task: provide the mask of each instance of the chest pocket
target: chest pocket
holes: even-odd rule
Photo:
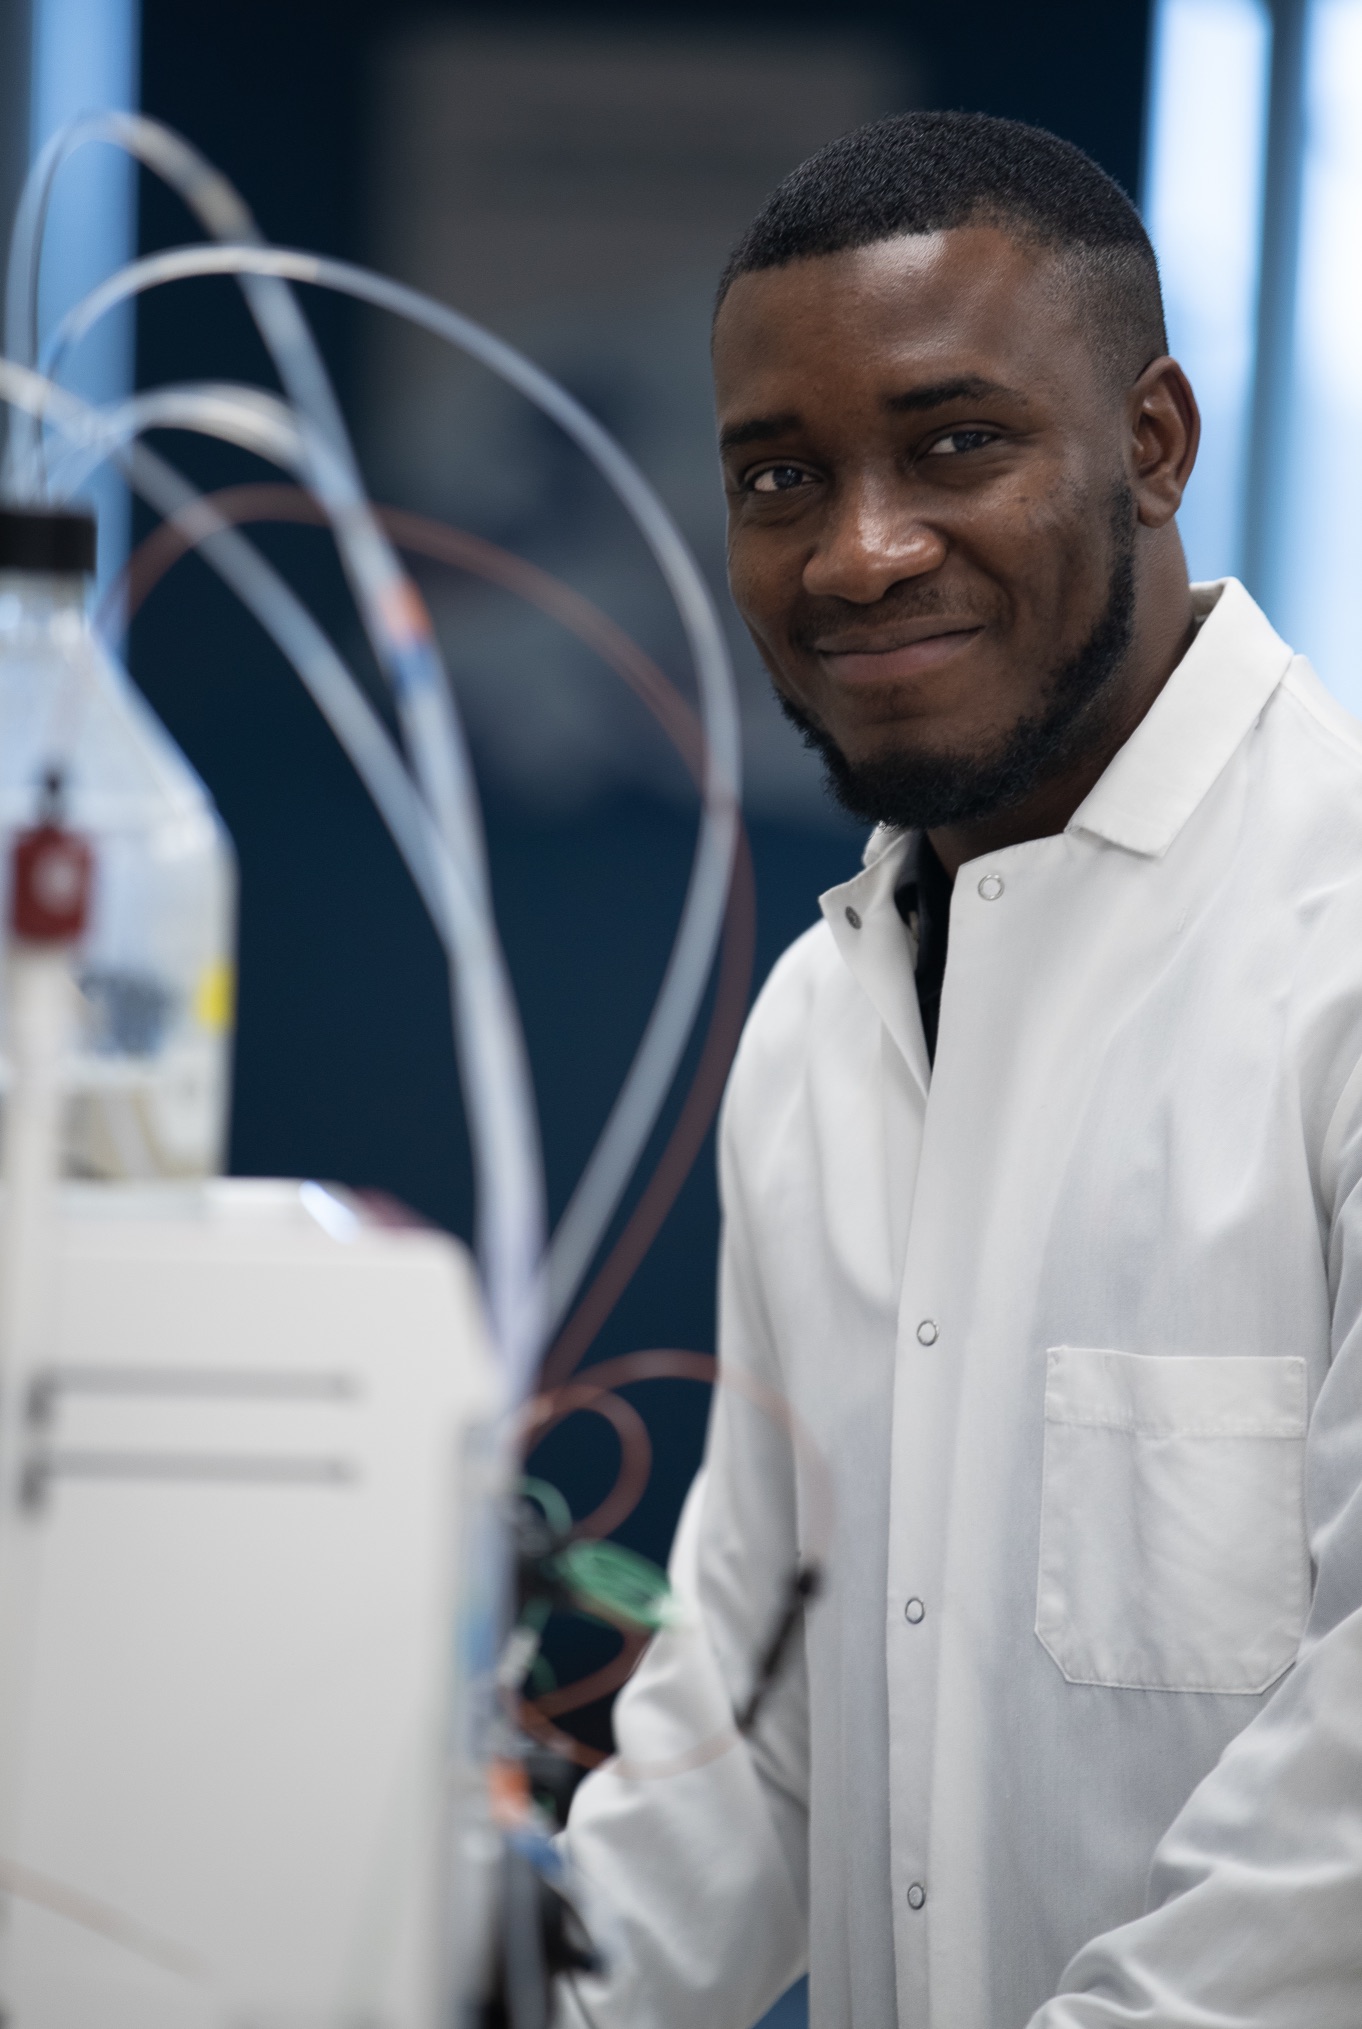
[[[1036,1633],[1068,1681],[1116,1687],[1250,1694],[1267,1689],[1294,1660],[1310,1599],[1303,1511],[1303,1476],[1307,1402],[1305,1362],[1289,1357],[1165,1357],[1061,1346],[1047,1353],[1044,1464]]]

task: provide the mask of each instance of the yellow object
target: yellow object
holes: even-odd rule
[[[227,959],[217,959],[205,965],[199,975],[193,1001],[195,1018],[202,1027],[213,1033],[221,1033],[232,1026],[235,1006],[235,968]]]

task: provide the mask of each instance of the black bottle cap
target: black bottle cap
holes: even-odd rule
[[[30,507],[0,507],[0,569],[49,574],[93,575],[96,561],[96,524],[93,515],[79,510]]]

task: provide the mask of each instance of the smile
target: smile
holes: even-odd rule
[[[880,683],[911,678],[937,667],[959,653],[984,630],[977,624],[943,630],[883,648],[849,649],[819,648],[819,658],[828,673],[837,681],[851,684]]]

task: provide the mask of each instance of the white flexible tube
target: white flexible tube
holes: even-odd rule
[[[342,454],[339,489],[320,487],[379,662],[393,674],[403,728],[425,790],[446,834],[482,880],[481,836],[468,813],[476,807],[461,729],[417,600],[402,600],[395,557],[378,528],[359,483],[342,419],[314,341],[284,280],[235,267],[264,337],[291,395]],[[717,921],[694,1006],[681,1023],[671,1019],[671,963],[630,1074],[559,1226],[546,1264],[545,1297],[551,1327],[561,1319],[606,1229],[654,1124],[694,1020],[719,934]],[[259,246],[263,240],[248,209],[223,178],[179,135],[139,116],[115,114],[75,125],[62,144],[67,151],[98,137],[124,145],[175,187],[209,232]],[[32,294],[27,328],[36,330],[36,269],[41,236],[29,227],[26,236],[16,227],[14,257]],[[702,902],[710,809],[709,798],[686,901]],[[55,141],[50,159],[37,164],[28,188],[45,198],[63,158]],[[684,909],[672,961],[683,959],[692,916]],[[421,614],[421,640],[402,639],[402,620]],[[731,838],[724,873],[725,890],[731,871]],[[679,967],[679,986],[689,986],[688,968]],[[673,996],[678,1010],[688,997],[683,990]],[[396,656],[383,654],[396,634]]]
[[[334,289],[419,324],[474,357],[529,398],[584,450],[616,493],[643,535],[677,604],[694,662],[706,740],[705,813],[678,933],[658,998],[624,1086],[551,1242],[546,1267],[545,1307],[549,1332],[560,1321],[602,1238],[660,1111],[701,1002],[720,931],[737,832],[741,742],[735,696],[722,633],[697,568],[662,504],[624,452],[579,404],[529,360],[467,318],[426,296],[348,263],[286,249],[218,246],[178,248],[128,265],[92,292],[62,320],[45,356],[54,364],[113,305],[152,287],[196,275],[263,274]]]
[[[305,475],[326,507],[371,646],[394,691],[400,723],[424,793],[453,857],[479,894],[482,912],[490,918],[491,900],[475,782],[454,700],[422,602],[373,515],[362,485],[343,418],[315,341],[286,281],[246,275],[240,278],[251,312],[290,395],[312,425],[315,445],[326,442],[334,455]],[[264,243],[248,207],[226,178],[181,136],[142,115],[108,111],[73,122],[49,141],[27,177],[12,233],[7,288],[7,349],[20,363],[33,363],[39,340],[39,283],[43,231],[53,188],[64,161],[83,146],[100,141],[122,148],[173,187],[207,232],[220,239]],[[525,1254],[527,1235],[506,1230],[499,1194],[479,1188],[476,1194],[477,1246],[496,1328],[493,1261]],[[11,487],[42,493],[43,447],[40,415],[35,432],[14,434],[7,463]],[[542,1191],[533,1249],[543,1245]],[[508,1272],[521,1279],[529,1271],[522,1263]],[[28,488],[21,476],[28,445]]]
[[[98,465],[151,429],[180,429],[219,438],[277,464],[306,486],[315,464],[328,458],[326,448],[309,444],[294,410],[276,396],[245,383],[178,383],[149,390],[92,412],[99,418],[84,442],[52,461],[48,490],[57,501],[67,501],[87,480]]]
[[[487,870],[475,784],[458,714],[422,602],[368,503],[343,418],[319,350],[287,282],[245,273],[239,277],[249,308],[291,400],[334,455],[328,470],[309,479],[329,511],[340,555],[376,658],[392,684],[403,731],[425,793],[454,853],[466,862],[471,879],[486,890]],[[36,364],[39,278],[43,226],[56,176],[71,153],[102,140],[127,151],[170,185],[212,237],[255,245],[266,244],[248,207],[227,179],[180,135],[141,114],[108,111],[73,122],[50,140],[26,180],[11,242],[6,349],[20,364]],[[30,444],[27,493],[42,492],[43,446],[39,438]]]
[[[449,853],[389,736],[351,675],[310,614],[248,541],[228,525],[172,467],[139,444],[116,452],[135,487],[160,513],[178,522],[266,629],[296,670],[355,766],[406,862],[450,956],[456,1034],[479,1196],[490,1212],[481,1235],[488,1247],[482,1266],[489,1314],[505,1366],[509,1405],[520,1400],[533,1378],[543,1334],[537,1275],[543,1229],[542,1179],[533,1092],[514,1000],[490,919]],[[0,397],[31,414],[44,410],[67,437],[96,444],[110,434],[110,419],[29,370],[0,359]],[[253,420],[257,424],[272,398],[259,395]]]

